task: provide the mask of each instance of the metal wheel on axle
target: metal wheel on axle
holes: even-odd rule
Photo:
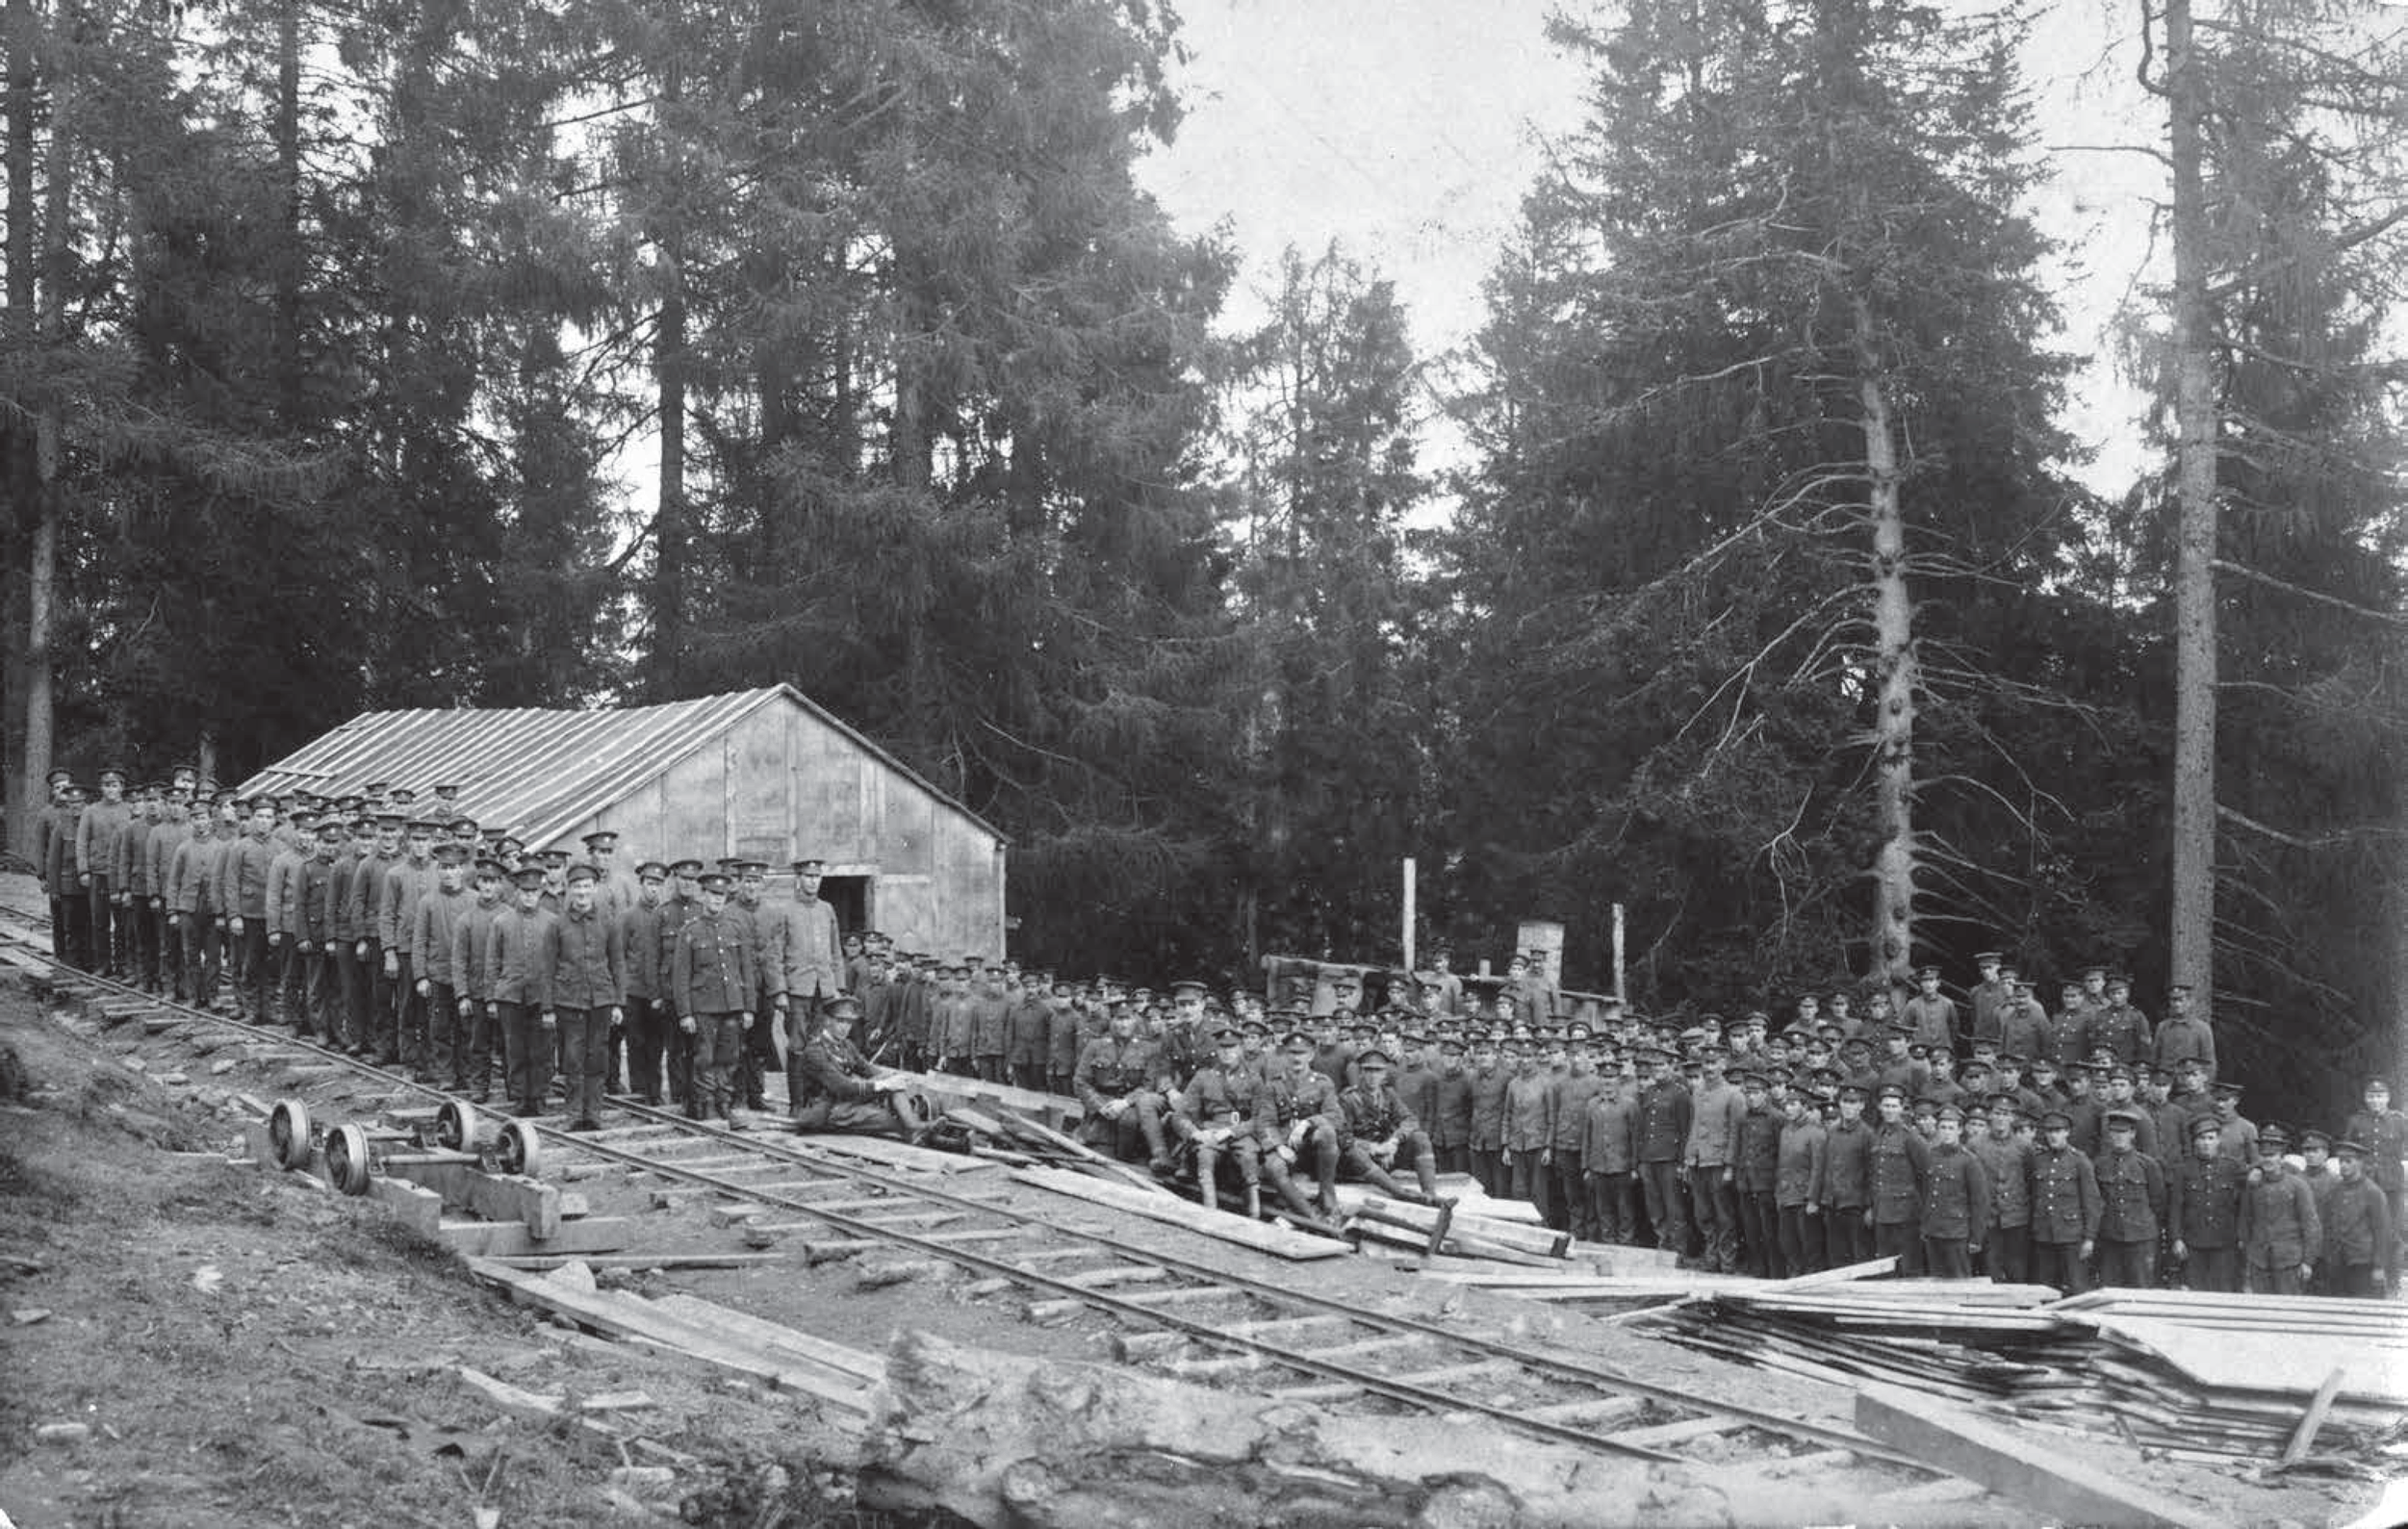
[[[278,1101],[271,1109],[268,1123],[268,1133],[271,1153],[277,1167],[290,1171],[304,1168],[309,1162],[313,1147],[310,1117],[306,1104],[295,1097]]]
[[[542,1156],[540,1134],[532,1124],[525,1120],[514,1119],[504,1122],[494,1143],[494,1158],[500,1172],[533,1177],[540,1174]]]
[[[366,1134],[357,1123],[346,1123],[329,1133],[325,1144],[326,1178],[332,1186],[348,1196],[366,1195],[370,1185],[371,1167]]]
[[[474,1108],[467,1102],[448,1098],[439,1108],[434,1125],[435,1144],[447,1151],[477,1152],[483,1123]]]

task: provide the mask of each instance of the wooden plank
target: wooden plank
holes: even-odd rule
[[[464,1257],[521,1257],[615,1251],[626,1246],[635,1225],[628,1217],[588,1217],[562,1223],[552,1236],[538,1239],[523,1222],[442,1221],[435,1234]]]
[[[2279,1464],[2288,1466],[2295,1464],[2307,1454],[2320,1429],[2346,1374],[2345,1366],[2335,1366],[2322,1382],[2281,1454]]]
[[[444,1201],[439,1193],[403,1180],[379,1175],[371,1177],[369,1187],[370,1196],[389,1209],[396,1217],[428,1236],[439,1236]]]
[[[1806,1289],[1822,1286],[1866,1280],[1894,1272],[1899,1257],[1892,1255],[1847,1265],[1840,1266],[1775,1282],[1759,1282],[1758,1290],[1767,1293],[1778,1293]]]
[[[2165,1319],[2138,1319],[2093,1311],[2100,1332],[2151,1353],[2201,1387],[2241,1391],[2282,1391],[2312,1396],[2321,1379],[2336,1367],[2345,1370],[2340,1392],[2352,1400],[2408,1406],[2408,1366],[2401,1365],[2401,1347],[2370,1342],[2364,1336],[2320,1334],[2312,1330],[2270,1332],[2210,1329]]]
[[[1874,1383],[1858,1388],[1855,1421],[1865,1434],[1926,1463],[1934,1470],[1974,1481],[2002,1495],[2073,1521],[2118,1524],[2161,1524],[2204,1529],[2222,1521],[2221,1516],[2123,1480],[2036,1442],[2028,1430],[1984,1418],[1923,1392]]]
[[[516,1269],[544,1272],[563,1267],[572,1262],[581,1262],[593,1268],[648,1269],[689,1268],[739,1268],[785,1261],[784,1254],[719,1251],[662,1251],[653,1253],[619,1254],[589,1253],[521,1255],[484,1255],[487,1261]]]
[[[1290,1261],[1307,1261],[1345,1256],[1349,1251],[1344,1242],[1284,1230],[1227,1213],[1207,1213],[1198,1204],[1175,1198],[1140,1195],[1074,1170],[1034,1167],[1007,1169],[1012,1179],[1056,1192],[1148,1217]]]
[[[446,1203],[493,1221],[524,1223],[532,1235],[545,1238],[556,1234],[563,1219],[562,1192],[555,1186],[521,1176],[492,1175],[454,1159],[456,1155],[394,1155],[383,1160],[386,1173],[423,1185],[442,1194]]]

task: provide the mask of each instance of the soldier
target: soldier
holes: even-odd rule
[[[115,838],[129,821],[131,810],[124,799],[126,779],[123,770],[111,766],[99,774],[100,800],[88,803],[76,821],[73,845],[77,884],[86,900],[86,928],[90,932],[91,959],[88,969],[113,979],[123,975],[126,953],[110,864]]]
[[[1981,1254],[1991,1217],[1988,1177],[1983,1160],[1961,1143],[1965,1113],[1955,1104],[1941,1106],[1934,1118],[1934,1138],[1930,1150],[1922,1218],[1925,1263],[1934,1278],[1972,1279],[1974,1257]]]
[[[1388,1080],[1393,1060],[1376,1046],[1357,1056],[1358,1083],[1339,1095],[1343,1126],[1340,1162],[1341,1170],[1370,1183],[1396,1199],[1417,1198],[1395,1180],[1391,1172],[1400,1157],[1410,1161],[1419,1186],[1419,1200],[1438,1204],[1435,1159],[1428,1136]]]
[[[582,835],[580,843],[586,852],[586,861],[600,876],[597,890],[598,905],[612,922],[624,925],[624,914],[640,900],[640,871],[632,872],[616,861],[621,836],[616,830],[598,829]],[[469,829],[474,833],[475,826],[472,823]]]
[[[1739,1226],[1737,1257],[1748,1272],[1759,1278],[1776,1277],[1780,1263],[1777,1197],[1780,1139],[1785,1120],[1771,1106],[1771,1080],[1765,1072],[1753,1070],[1743,1073],[1740,1083],[1746,1109],[1739,1121],[1732,1159]]]
[[[315,850],[314,819],[306,809],[295,809],[291,826],[301,832],[283,834],[284,825],[278,825],[279,847],[269,866],[265,903],[270,963],[270,1011],[280,1023],[294,1024],[298,1018],[300,964],[298,930],[303,912],[299,886],[300,873]]]
[[[2011,1094],[1997,1094],[1988,1098],[1986,1129],[1968,1148],[1982,1164],[1987,1195],[1987,1215],[1980,1235],[1985,1274],[1996,1284],[2024,1284],[2029,1277],[2034,1145],[2015,1131],[2018,1105]]]
[[[2238,1111],[2242,1090],[2239,1083],[2219,1081],[2210,1087],[2215,1118],[2218,1121],[2221,1134],[2220,1150],[2245,1163],[2253,1162],[2257,1159],[2256,1142],[2260,1128]]]
[[[1824,1174],[1813,1199],[1821,1206],[1829,1266],[1842,1267],[1873,1259],[1873,1128],[1862,1116],[1868,1094],[1861,1083],[1842,1083],[1836,1093],[1836,1116],[1826,1132]]]
[[[500,1025],[495,1020],[494,973],[486,963],[495,923],[504,912],[504,874],[499,861],[483,858],[473,867],[474,889],[471,901],[454,923],[450,966],[454,982],[455,1033],[464,1040],[455,1063],[455,1091],[467,1091],[475,1104],[489,1102]]]
[[[778,912],[766,900],[767,861],[739,857],[720,862],[735,879],[725,915],[746,933],[752,945],[756,989],[751,1000],[757,1021],[738,1036],[734,1072],[735,1098],[743,1109],[757,1114],[767,1109],[766,1078],[773,1073],[783,1075],[787,1060],[781,1056],[777,1001],[781,996],[781,978],[773,949]]]
[[[1140,1145],[1146,1151],[1152,1171],[1165,1177],[1173,1169],[1162,1119],[1166,1096],[1171,1089],[1157,1047],[1139,1035],[1136,1013],[1124,1001],[1114,1008],[1109,1034],[1085,1046],[1075,1072],[1074,1085],[1086,1112],[1085,1132],[1090,1143],[1105,1147],[1124,1161],[1133,1159]]]
[[[2173,1260],[2183,1267],[2187,1287],[2196,1291],[2238,1293],[2241,1287],[2239,1237],[2241,1201],[2247,1186],[2248,1169],[2220,1151],[2220,1132],[2212,1116],[2197,1116],[2189,1122],[2190,1152],[2167,1177],[2167,1222]]]
[[[1823,1210],[1819,1198],[1824,1184],[1828,1134],[1812,1100],[1805,1090],[1791,1090],[1782,1102],[1782,1124],[1778,1136],[1774,1196],[1777,1219],[1777,1237],[1781,1277],[1794,1278],[1828,1266]]]
[[[793,861],[794,897],[764,915],[776,1007],[790,1053],[815,1031],[819,1006],[844,989],[840,928],[834,908],[819,897],[826,862],[815,856]]]
[[[1261,1149],[1254,1135],[1254,1123],[1266,1077],[1242,1059],[1242,1033],[1237,1027],[1224,1025],[1214,1031],[1215,1059],[1195,1073],[1171,1122],[1173,1133],[1193,1147],[1200,1202],[1208,1209],[1218,1209],[1218,1171],[1224,1160],[1235,1167],[1244,1194],[1245,1212],[1250,1219],[1260,1217]]]
[[[663,1064],[675,1023],[665,1000],[659,957],[662,920],[669,877],[666,863],[647,859],[634,868],[635,897],[619,914],[622,947],[626,961],[626,1035],[628,1090],[648,1106],[658,1107],[663,1099]]]
[[[756,1024],[760,979],[755,964],[755,941],[744,923],[728,913],[733,879],[723,872],[697,878],[701,905],[680,925],[672,957],[669,987],[680,1032],[692,1038],[693,1087],[686,1113],[694,1120],[717,1117],[732,1126],[737,1105],[735,1064],[746,1034]]]
[[[192,839],[190,792],[183,787],[171,787],[165,802],[162,818],[147,839],[150,936],[158,966],[158,984],[155,991],[181,1003],[188,997],[182,944],[182,923],[171,898],[174,859]]]
[[[2002,1056],[2018,1057],[2031,1060],[2047,1054],[2048,1015],[2032,994],[2032,983],[2016,975],[2012,966],[2003,969],[2010,987],[2010,998],[2001,1014],[2000,1052]]]
[[[792,1128],[798,1132],[893,1135],[914,1140],[920,1134],[905,1104],[909,1080],[901,1074],[884,1072],[867,1060],[854,1044],[851,1035],[862,1009],[858,997],[836,993],[818,1006],[819,1029],[800,1046],[800,1061],[791,1074],[794,1091],[790,1108]]]
[[[573,1133],[599,1131],[612,1029],[624,1021],[627,968],[622,924],[601,905],[601,872],[589,864],[577,864],[566,871],[564,909],[550,924],[542,957],[550,966],[549,995],[561,1047]]]
[[[2338,1145],[2338,1182],[2323,1219],[2325,1262],[2333,1277],[2334,1293],[2344,1297],[2380,1298],[2397,1284],[2399,1246],[2390,1213],[2389,1198],[2366,1173],[2369,1145],[2346,1135]]]
[[[68,770],[54,768],[44,777],[51,799],[36,822],[35,869],[49,902],[54,955],[60,959],[82,970],[84,957],[78,935],[81,915],[69,910],[88,906],[74,868],[73,852],[81,793]]]
[[[235,944],[236,984],[235,1010],[239,1017],[255,1024],[268,1022],[269,929],[267,903],[267,876],[281,849],[270,836],[275,826],[275,808],[270,801],[262,797],[251,802],[246,814],[247,832],[224,851],[217,869],[217,902],[225,931]]]
[[[2032,1274],[2037,1282],[2055,1286],[2070,1296],[2089,1289],[2088,1269],[2103,1209],[2092,1162],[2070,1145],[2071,1120],[2062,1110],[2049,1109],[2039,1117],[2040,1146],[2032,1159]]]
[[[1089,1037],[1084,1029],[1086,1015],[1077,1004],[1058,1001],[1048,1011],[1044,1058],[1045,1090],[1056,1095],[1068,1095],[1072,1090],[1078,1058]]]
[[[1471,1143],[1473,1096],[1473,1076],[1467,1065],[1467,1043],[1458,1035],[1443,1034],[1434,1043],[1439,1060],[1429,1089],[1428,1126],[1440,1172],[1470,1174],[1472,1170]]]
[[[1504,1197],[1512,1183],[1503,1151],[1504,1112],[1512,1073],[1505,1067],[1499,1042],[1488,1032],[1482,1032],[1472,1048],[1471,1109],[1468,1153],[1473,1176],[1487,1195]]]
[[[1006,1049],[1004,1060],[1007,1077],[1017,1087],[1041,1092],[1045,1085],[1045,1056],[1053,1007],[1050,974],[1039,970],[1027,973],[1023,989],[1006,1016]]]
[[[1694,1120],[1694,1100],[1684,1081],[1673,1066],[1673,1055],[1659,1047],[1643,1051],[1639,1060],[1638,1172],[1646,1209],[1658,1248],[1685,1257],[1689,1232],[1688,1208],[1682,1162]]]
[[[2192,989],[2188,983],[2175,983],[2167,989],[2167,1017],[2159,1025],[2154,1041],[2153,1059],[2160,1065],[2174,1067],[2193,1058],[2202,1062],[2211,1077],[2216,1070],[2216,1052],[2212,1023],[2190,1012]]]
[[[1597,1076],[1592,1050],[1583,1037],[1569,1046],[1566,1071],[1552,1080],[1548,1149],[1542,1159],[1551,1177],[1549,1225],[1583,1240],[1597,1240],[1599,1229],[1595,1223],[1583,1167],[1582,1147],[1589,1101],[1608,1087],[1607,1081]]]
[[[1424,984],[1435,997],[1428,1012],[1438,1016],[1457,1017],[1462,1016],[1464,992],[1461,978],[1451,971],[1451,953],[1442,946],[1432,950],[1430,980]]]
[[[483,967],[490,980],[489,1019],[502,1038],[505,1092],[520,1118],[540,1116],[551,1081],[551,1032],[556,1021],[548,987],[552,969],[545,957],[553,914],[540,905],[543,877],[540,867],[524,866],[512,876],[514,890],[511,906],[494,917],[487,931]]]
[[[334,965],[338,940],[335,923],[337,866],[347,841],[342,824],[330,815],[317,827],[315,852],[299,875],[297,953],[303,966],[305,999],[298,1015],[298,1028],[304,1036],[321,1036],[328,1046],[340,1046],[343,1042],[339,978]]]
[[[2366,1172],[2389,1200],[2391,1224],[2395,1233],[2408,1233],[2408,1168],[2403,1167],[2403,1159],[2408,1159],[2408,1115],[2391,1109],[2392,1091],[2386,1079],[2370,1076],[2362,1086],[2362,1107],[2350,1114],[2344,1126],[2344,1135],[2364,1144],[2368,1150]]]
[[[692,1113],[699,1106],[693,1085],[694,1032],[682,1022],[671,983],[676,945],[685,923],[699,916],[703,905],[700,879],[705,869],[699,858],[685,857],[669,864],[671,893],[662,903],[655,965],[658,1004],[665,1012],[660,1017],[666,1033],[664,1050],[669,1100]]]
[[[423,1001],[419,997],[411,965],[418,905],[435,886],[439,878],[432,856],[436,827],[425,820],[410,820],[404,825],[404,857],[385,871],[377,915],[384,984],[388,999],[385,1016],[390,1025],[389,1045],[398,1059],[422,1070],[427,1065],[428,1029]]]
[[[1870,1146],[1871,1198],[1868,1215],[1873,1231],[1873,1257],[1897,1256],[1899,1274],[1910,1277],[1923,1274],[1922,1217],[1931,1152],[1923,1136],[1906,1122],[1906,1092],[1896,1084],[1883,1085],[1877,1100],[1881,1119],[1874,1127]]]
[[[1699,1057],[1701,1079],[1692,1100],[1691,1124],[1681,1159],[1692,1222],[1704,1243],[1703,1267],[1710,1273],[1737,1273],[1739,1234],[1736,1161],[1740,1125],[1748,1107],[1744,1093],[1726,1079],[1724,1056],[1709,1044]]]
[[[2093,1051],[2103,1047],[2111,1054],[2113,1060],[2131,1068],[2149,1059],[2152,1036],[2147,1017],[2129,1002],[2131,980],[2120,972],[2105,976],[2102,998],[2090,1014],[2086,1034],[2086,1045]]]
[[[148,994],[158,994],[158,954],[150,912],[152,901],[150,838],[162,816],[161,786],[147,783],[136,790],[124,824],[110,846],[109,870],[117,921],[122,927],[127,980]]]
[[[1301,1217],[1315,1221],[1337,1214],[1336,1186],[1344,1129],[1337,1090],[1325,1074],[1314,1065],[1315,1043],[1300,1033],[1290,1033],[1284,1044],[1287,1068],[1267,1080],[1258,1099],[1254,1132],[1262,1153],[1262,1169],[1285,1203]],[[1318,1205],[1308,1204],[1290,1170],[1309,1153],[1319,1192]]]
[[[2255,1168],[2248,1174],[2241,1198],[2238,1233],[2249,1290],[2279,1295],[2300,1295],[2323,1246],[2323,1234],[2311,1190],[2302,1179],[2289,1171],[2281,1159],[2289,1135],[2279,1125],[2269,1125],[2257,1134]],[[2230,1156],[2223,1141],[2219,1141],[2218,1152]]]
[[[2138,1111],[2120,1108],[2107,1115],[2105,1123],[2106,1146],[2093,1164],[2102,1210],[2096,1234],[2098,1284],[2105,1287],[2153,1288],[2159,1237],[2168,1202],[2162,1168],[2155,1158],[2137,1149]]]
[[[419,1072],[421,1081],[465,1092],[473,1026],[463,1024],[456,1004],[461,981],[454,961],[459,922],[474,900],[466,887],[468,853],[448,839],[433,852],[437,877],[434,887],[420,898],[411,923],[409,956],[414,996],[426,1018],[427,1045]]]
[[[1620,1245],[1631,1244],[1636,1238],[1640,1204],[1637,1179],[1640,1113],[1638,1089],[1625,1086],[1619,1078],[1608,1078],[1604,1086],[1590,1097],[1585,1109],[1581,1149],[1582,1171],[1591,1206],[1590,1218],[1601,1241]]]
[[[1940,969],[1934,965],[1925,965],[1916,971],[1917,994],[1907,1002],[1903,1015],[1914,1040],[1932,1049],[1945,1049],[1952,1055],[1961,1039],[1957,1005],[1940,992]]]
[[[1502,1149],[1511,1168],[1511,1197],[1528,1201],[1537,1209],[1543,1221],[1548,1217],[1550,1196],[1545,1157],[1550,1134],[1550,1107],[1553,1082],[1539,1066],[1540,1054],[1534,1043],[1524,1042],[1517,1045],[1511,1059],[1512,1070],[1507,1083],[1502,1128]]]
[[[186,842],[178,847],[171,861],[167,898],[180,927],[179,946],[184,966],[182,983],[192,1002],[202,1007],[213,1007],[218,970],[214,892],[216,864],[221,847],[215,809],[202,808],[192,814]]]

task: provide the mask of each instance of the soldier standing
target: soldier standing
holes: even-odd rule
[[[2337,1146],[2338,1181],[2324,1224],[2326,1262],[2334,1283],[2333,1293],[2344,1297],[2373,1298],[2385,1296],[2397,1281],[2399,1252],[2386,1194],[2366,1173],[2369,1145],[2346,1135]]]
[[[1934,1277],[1967,1280],[1973,1276],[1972,1257],[1981,1253],[1990,1218],[1988,1178],[1982,1160],[1961,1144],[1964,1115],[1960,1108],[1953,1104],[1941,1106],[1934,1119],[1934,1140],[1930,1150],[1922,1221],[1925,1262]]]
[[[1597,1240],[1598,1235],[1584,1172],[1582,1145],[1590,1101],[1610,1085],[1596,1073],[1592,1050],[1584,1038],[1571,1043],[1566,1073],[1553,1080],[1548,1150],[1544,1159],[1552,1178],[1549,1225],[1583,1240]]]
[[[2096,1235],[2098,1283],[2104,1287],[2147,1288],[2153,1287],[2159,1238],[2167,1202],[2163,1169],[2155,1158],[2137,1149],[2138,1113],[2128,1109],[2112,1110],[2105,1118],[2106,1146],[2093,1164],[2102,1210]]]
[[[2093,1053],[2104,1047],[2115,1061],[2129,1067],[2144,1063],[2149,1058],[2152,1036],[2146,1016],[2129,1003],[2131,980],[2119,972],[2106,977],[2103,1001],[2093,1009],[2088,1022],[2086,1044]]]
[[[539,866],[522,866],[513,876],[513,905],[494,918],[487,932],[484,966],[492,983],[488,1017],[503,1038],[504,1089],[519,1117],[540,1116],[551,1081],[551,1046],[548,1035],[555,1021],[548,986],[551,970],[543,957],[549,942],[549,924],[556,916],[540,905],[543,874]]]
[[[2056,1287],[2070,1296],[2089,1289],[2088,1262],[2094,1252],[2102,1207],[2092,1162],[2070,1145],[2071,1120],[2062,1110],[2049,1109],[2039,1117],[2040,1144],[2033,1159],[2032,1271],[2035,1281]]]
[[[91,960],[89,969],[114,979],[122,975],[126,954],[110,863],[115,839],[129,820],[131,810],[124,799],[126,779],[123,770],[112,766],[99,773],[100,799],[88,804],[75,822],[74,857],[78,887],[85,897]]]
[[[704,868],[700,858],[685,857],[670,863],[671,892],[662,904],[658,929],[659,944],[655,956],[658,1018],[663,1033],[669,1100],[692,1115],[699,1106],[694,1090],[692,1029],[683,1023],[671,983],[676,947],[684,924],[701,913],[702,902],[700,879]]]
[[[1811,1100],[1804,1090],[1792,1090],[1783,1101],[1783,1121],[1778,1139],[1775,1192],[1781,1277],[1793,1278],[1827,1267],[1826,1240],[1820,1195],[1825,1174],[1827,1132]]]
[[[2323,1245],[2323,1235],[2312,1193],[2303,1179],[2290,1172],[2281,1160],[2289,1136],[2280,1126],[2269,1125],[2257,1134],[2257,1165],[2248,1175],[2241,1205],[2239,1231],[2249,1290],[2285,1296],[2300,1294]]]
[[[2242,1287],[2239,1237],[2241,1202],[2247,1186],[2248,1169],[2220,1150],[2220,1133],[2213,1116],[2198,1116],[2189,1122],[2190,1152],[2167,1179],[2167,1219],[2173,1259],[2184,1267],[2186,1287],[2196,1291],[2238,1293]]]
[[[1601,1240],[1614,1245],[1635,1242],[1640,1200],[1637,1181],[1640,1108],[1637,1088],[1625,1086],[1619,1078],[1613,1078],[1588,1101],[1583,1127],[1581,1156],[1583,1174],[1592,1207],[1591,1219]]]
[[[1851,1081],[1838,1088],[1836,1119],[1827,1132],[1824,1179],[1816,1198],[1822,1208],[1829,1263],[1839,1268],[1874,1258],[1873,1201],[1874,1169],[1873,1157],[1874,1129],[1861,1116],[1867,1094],[1863,1085]]]
[[[772,974],[777,985],[775,1003],[790,1052],[816,1030],[818,1007],[844,988],[839,923],[834,908],[818,896],[825,873],[825,860],[810,856],[793,862],[794,897],[769,916]]]
[[[1871,1146],[1871,1204],[1869,1211],[1874,1236],[1873,1257],[1897,1256],[1899,1274],[1911,1277],[1923,1274],[1922,1219],[1929,1170],[1930,1149],[1922,1135],[1906,1122],[1906,1092],[1896,1084],[1884,1084],[1879,1094],[1880,1123],[1873,1128]]]
[[[2159,1065],[2177,1069],[2185,1060],[2200,1060],[2211,1077],[2216,1070],[2216,1050],[2211,1023],[2190,1012],[2192,990],[2189,984],[2176,983],[2167,990],[2167,1017],[2158,1026],[2152,1058]]]
[[[1780,1263],[1777,1193],[1783,1117],[1770,1105],[1770,1079],[1764,1072],[1752,1070],[1742,1075],[1741,1084],[1745,1109],[1739,1123],[1732,1161],[1739,1220],[1738,1260],[1746,1264],[1745,1271],[1760,1278],[1776,1277]]]
[[[551,964],[550,998],[558,1029],[565,1038],[562,1049],[573,1132],[599,1131],[611,1032],[624,1018],[626,960],[621,925],[600,903],[601,873],[591,864],[579,864],[567,871],[565,908],[550,925],[544,957]]]
[[[2017,1105],[2011,1094],[1995,1094],[1987,1101],[1987,1129],[1968,1148],[1984,1166],[1988,1214],[1981,1234],[1985,1272],[1995,1284],[2023,1284],[2030,1277],[2033,1144],[2015,1131]]]
[[[680,1032],[692,1038],[693,1091],[686,1110],[691,1119],[718,1118],[732,1125],[736,1104],[734,1068],[745,1035],[756,1024],[759,976],[755,965],[755,941],[745,925],[728,914],[728,902],[733,879],[722,872],[697,878],[701,905],[679,927],[672,958],[669,987]]]
[[[2392,1090],[2386,1078],[2370,1077],[2363,1084],[2361,1109],[2349,1114],[2343,1134],[2363,1144],[2368,1150],[2366,1172],[2389,1201],[2391,1225],[2395,1234],[2408,1235],[2408,1167],[2402,1163],[2408,1157],[2408,1115],[2391,1109]]]

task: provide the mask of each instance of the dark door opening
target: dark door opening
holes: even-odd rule
[[[835,910],[840,931],[847,935],[858,934],[870,928],[872,878],[867,876],[831,876],[823,879],[819,887],[819,897]]]

